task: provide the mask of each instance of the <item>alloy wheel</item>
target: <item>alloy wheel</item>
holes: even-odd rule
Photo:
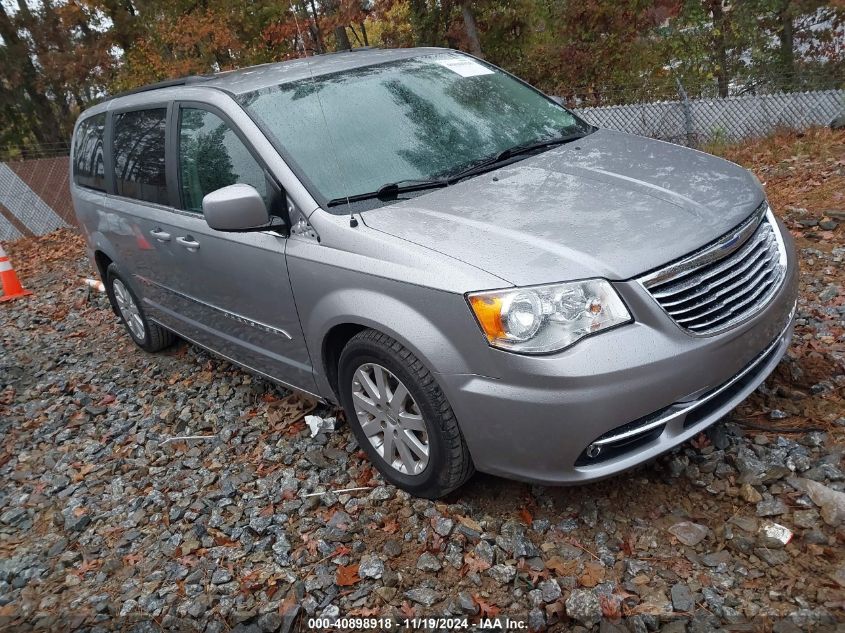
[[[389,369],[374,363],[365,363],[358,367],[353,376],[352,385],[352,397],[358,421],[366,437],[378,453],[394,470],[406,475],[415,475],[421,473],[428,463],[430,446],[426,426],[416,402],[405,385]]]
[[[139,342],[143,342],[145,338],[145,330],[144,323],[139,310],[132,296],[124,284],[120,279],[114,279],[112,284],[113,292],[119,311],[131,332]]]

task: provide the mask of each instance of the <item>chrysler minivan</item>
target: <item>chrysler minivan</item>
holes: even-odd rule
[[[533,87],[483,60],[448,49],[422,48],[344,52],[156,84],[105,101],[82,113],[75,127],[71,160],[72,195],[78,219],[114,310],[136,344],[148,353],[162,350],[178,336],[276,382],[341,406],[357,440],[387,480],[417,495],[436,498],[456,488],[476,470],[543,484],[572,484],[608,477],[642,463],[697,435],[748,396],[772,371],[790,343],[796,301],[797,269],[792,240],[769,206],[759,180],[742,167],[699,151],[592,126]]]

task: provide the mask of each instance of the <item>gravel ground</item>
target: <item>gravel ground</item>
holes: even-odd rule
[[[310,630],[308,618],[455,615],[474,623],[481,617],[519,618],[533,630],[705,632],[730,627],[742,618],[761,631],[845,630],[845,515],[845,406],[845,315],[845,227],[845,209],[842,147],[845,135],[824,135],[808,152],[799,138],[784,141],[746,158],[769,183],[772,200],[796,236],[801,252],[802,290],[795,344],[772,377],[750,399],[710,432],[628,475],[593,485],[561,489],[530,486],[479,475],[441,503],[415,499],[381,481],[344,425],[312,437],[304,416],[332,417],[337,413],[262,381],[184,342],[163,354],[149,355],[137,350],[118,325],[103,296],[80,283],[94,274],[76,235],[66,231],[10,246],[11,256],[33,296],[0,307],[0,629],[106,630],[120,625],[141,630],[255,631]],[[819,201],[799,192],[809,172],[825,195]]]

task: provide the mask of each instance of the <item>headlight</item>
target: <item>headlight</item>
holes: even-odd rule
[[[492,346],[520,353],[547,353],[561,350],[588,335],[632,320],[627,308],[609,283],[601,278],[584,281],[471,293],[467,296],[469,303],[481,328]]]

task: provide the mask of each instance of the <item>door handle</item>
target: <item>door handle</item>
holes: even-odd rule
[[[194,240],[192,236],[188,235],[184,237],[180,237],[176,238],[176,242],[180,245],[189,250],[192,251],[199,249],[200,243]]]
[[[157,241],[162,242],[168,242],[171,238],[170,234],[161,230],[160,227],[156,227],[156,228],[150,231],[150,233]]]

